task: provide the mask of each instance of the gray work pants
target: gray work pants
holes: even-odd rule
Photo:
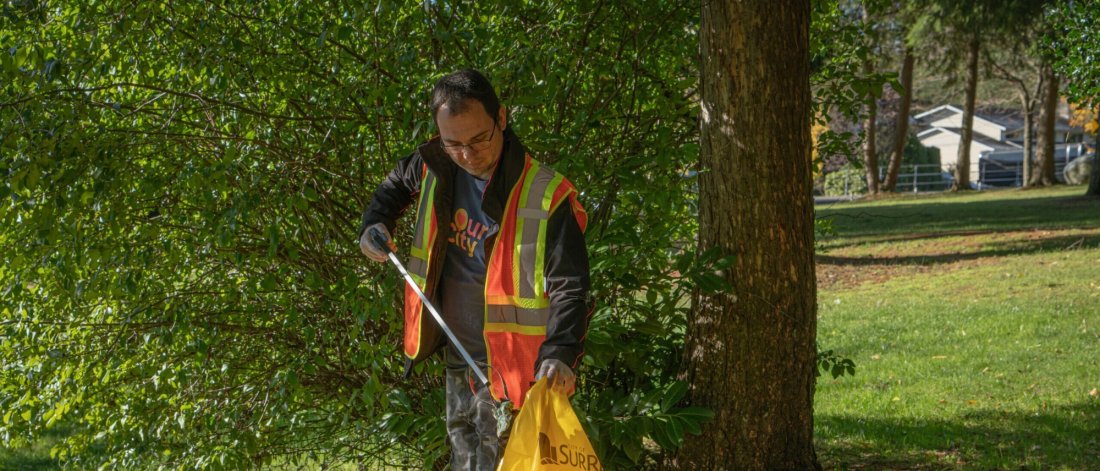
[[[489,391],[477,381],[476,376],[467,373],[467,368],[446,368],[446,421],[448,436],[451,448],[451,469],[457,471],[494,471],[504,451],[505,440],[499,439],[496,434],[497,420],[494,414],[497,405],[493,400]]]

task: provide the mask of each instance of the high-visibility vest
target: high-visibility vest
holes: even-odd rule
[[[510,399],[518,409],[527,391],[533,383],[539,349],[545,338],[550,311],[549,300],[545,282],[545,262],[547,223],[551,214],[564,202],[568,201],[583,233],[588,216],[577,200],[577,190],[566,178],[527,155],[521,176],[510,192],[502,215],[496,240],[488,257],[484,296],[485,302],[483,335],[486,347],[492,396],[497,400]],[[422,175],[415,230],[407,270],[421,289],[425,289],[429,268],[435,261],[431,259],[431,249],[438,236],[438,223],[433,204],[437,179],[425,166]],[[427,352],[421,351],[427,341],[423,324],[425,317],[422,303],[411,287],[406,286],[404,311],[404,351],[409,359],[418,359]]]

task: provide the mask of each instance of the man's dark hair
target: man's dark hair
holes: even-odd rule
[[[500,107],[500,102],[491,84],[479,71],[472,69],[463,69],[443,77],[434,86],[431,98],[431,111],[434,120],[437,116],[439,109],[446,105],[451,115],[460,114],[466,112],[468,107],[466,99],[474,99],[481,103],[489,116],[495,123],[497,119]]]

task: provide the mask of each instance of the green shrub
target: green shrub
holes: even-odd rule
[[[845,165],[836,171],[830,173],[825,176],[824,190],[826,195],[831,196],[860,195],[867,192],[866,171],[862,168],[858,168],[852,165]]]

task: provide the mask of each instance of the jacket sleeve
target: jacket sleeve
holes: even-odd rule
[[[548,322],[546,339],[540,348],[538,360],[535,365],[536,371],[544,359],[557,359],[576,370],[583,355],[583,346],[593,305],[590,298],[589,264],[584,236],[569,204],[562,204],[550,217],[547,228],[546,269],[546,281],[550,304],[550,314]]]
[[[391,234],[395,232],[396,221],[407,209],[419,192],[423,168],[423,161],[419,153],[415,152],[399,160],[396,166],[381,183],[375,191],[369,204],[362,216],[360,225],[356,235],[357,241],[367,227],[376,223],[381,222],[387,227]]]

